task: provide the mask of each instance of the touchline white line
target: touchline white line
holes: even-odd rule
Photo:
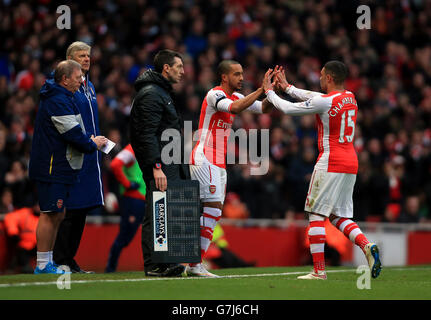
[[[218,278],[196,277],[179,277],[167,278],[159,277],[161,278],[152,277],[129,279],[98,279],[86,280],[71,280],[69,284],[78,284],[101,283],[137,282],[152,281],[161,281],[184,280],[211,280],[216,279],[237,278],[260,277],[283,276],[296,275],[309,273],[309,271],[299,271],[295,272],[275,273],[252,274],[238,275],[229,275],[219,276]],[[24,282],[20,283],[0,284],[0,288],[22,287],[33,286],[57,285],[57,281],[48,281],[46,282]],[[389,270],[399,271],[408,270],[431,270],[431,268],[390,268]],[[325,272],[330,273],[355,272],[356,269],[343,269],[339,270],[328,270]]]

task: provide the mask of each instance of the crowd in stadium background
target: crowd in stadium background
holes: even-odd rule
[[[359,160],[359,169],[354,192],[354,216],[357,221],[431,222],[431,1],[424,0],[356,1],[328,0],[324,1],[200,0],[76,1],[69,4],[72,14],[71,29],[57,29],[56,24],[58,3],[50,0],[6,1],[0,2],[0,195],[0,213],[6,213],[28,204],[33,196],[33,187],[28,178],[27,169],[39,90],[48,75],[59,61],[64,60],[67,46],[74,41],[84,41],[92,46],[90,78],[96,88],[99,111],[101,133],[118,144],[112,153],[104,156],[103,171],[105,192],[117,192],[118,184],[109,169],[110,160],[128,143],[128,120],[134,92],[133,84],[138,75],[151,66],[153,55],[160,49],[170,49],[183,53],[185,65],[185,80],[175,86],[176,101],[184,120],[192,120],[195,130],[198,126],[200,106],[206,92],[217,84],[216,66],[223,59],[236,59],[244,68],[244,85],[242,93],[247,94],[259,86],[266,70],[277,65],[285,66],[288,81],[301,88],[320,92],[319,76],[322,65],[327,61],[337,59],[347,64],[350,73],[346,85],[356,96],[359,108],[355,138],[355,145]],[[268,115],[241,114],[235,120],[233,129],[244,128],[270,129],[270,171],[264,176],[250,176],[247,165],[229,165],[225,217],[276,218],[294,217],[301,218],[309,181],[317,155],[314,116],[292,117],[274,111]],[[371,8],[371,29],[358,29],[356,8],[363,3]]]

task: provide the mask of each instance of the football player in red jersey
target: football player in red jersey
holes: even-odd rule
[[[242,89],[243,75],[243,69],[240,63],[232,60],[223,60],[218,67],[218,74],[220,78],[220,85],[213,88],[208,92],[202,104],[199,126],[199,139],[193,150],[191,155],[190,168],[191,178],[200,182],[200,197],[203,204],[203,213],[201,217],[201,257],[205,254],[212,239],[214,228],[221,216],[225,194],[227,178],[225,161],[227,150],[227,142],[235,115],[245,110],[259,114],[270,111],[273,107],[266,100],[262,102],[257,100],[264,92],[262,86],[245,97],[237,91]],[[217,276],[207,271],[202,264],[190,264],[186,271],[188,275],[207,277],[215,277]]]
[[[326,279],[324,252],[324,245],[326,240],[324,222],[327,217],[348,238],[362,249],[368,261],[373,279],[377,277],[382,269],[377,244],[369,242],[356,223],[352,221],[353,215],[353,203],[352,196],[358,168],[358,162],[356,152],[353,145],[358,107],[354,94],[344,88],[344,82],[347,75],[347,67],[340,61],[330,61],[325,64],[321,71],[320,83],[322,90],[326,93],[313,92],[297,88],[287,82],[282,68],[277,66],[271,74],[265,74],[263,85],[268,101],[285,114],[294,115],[300,115],[315,114],[318,127],[318,143],[319,155],[310,182],[304,210],[309,214],[310,226],[308,234],[315,272],[297,278],[302,279]],[[302,102],[293,103],[279,97],[274,91],[274,86]]]

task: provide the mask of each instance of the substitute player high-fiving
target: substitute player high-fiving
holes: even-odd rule
[[[326,279],[324,252],[326,237],[324,222],[327,217],[347,237],[362,249],[368,261],[373,279],[377,277],[382,269],[377,245],[369,242],[356,223],[351,220],[353,216],[353,204],[352,195],[358,169],[358,160],[353,144],[358,107],[354,94],[344,88],[344,81],[347,75],[347,67],[340,61],[330,61],[322,68],[320,80],[321,88],[326,94],[299,89],[287,83],[283,70],[277,66],[271,74],[266,74],[263,85],[268,101],[285,114],[298,115],[316,114],[316,118],[318,129],[318,143],[319,155],[311,179],[304,209],[309,215],[310,227],[308,233],[310,244],[310,250],[313,258],[314,272],[297,278],[302,279]],[[273,85],[278,89],[301,101],[297,103],[292,103],[281,98],[273,91]]]
[[[190,169],[191,178],[200,182],[200,196],[203,208],[201,219],[201,257],[203,257],[209,246],[212,239],[214,229],[221,216],[225,195],[227,179],[225,162],[227,150],[227,144],[232,124],[236,114],[246,110],[256,113],[270,112],[272,106],[266,99],[262,102],[257,100],[264,92],[262,87],[246,96],[238,92],[242,88],[243,76],[243,69],[240,63],[232,60],[223,60],[218,67],[218,74],[220,78],[220,85],[210,90],[202,103],[199,126],[199,139],[191,154]],[[217,276],[207,271],[202,264],[190,264],[186,271],[188,275],[207,277],[215,277]]]

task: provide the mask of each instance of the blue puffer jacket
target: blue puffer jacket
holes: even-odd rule
[[[101,173],[101,155],[100,151],[96,151],[95,153],[85,154],[82,170],[78,174],[79,180],[71,187],[68,209],[74,209],[87,208],[104,204],[103,191]],[[100,135],[97,100],[94,86],[89,80],[87,75],[84,82],[74,96],[77,106],[81,114],[86,132],[95,136]]]
[[[97,146],[90,138],[91,134],[85,132],[81,115],[75,101],[73,93],[53,81],[46,81],[40,91],[40,103],[36,118],[30,158],[29,171],[30,178],[34,180],[67,184],[72,184],[77,181],[78,173],[82,167],[84,159],[84,153],[95,153]]]

